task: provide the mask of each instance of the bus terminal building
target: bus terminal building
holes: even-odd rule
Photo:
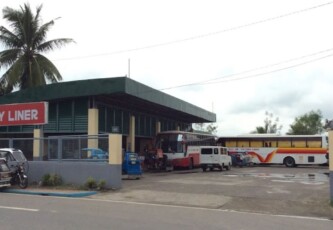
[[[48,122],[41,125],[15,125],[7,126],[0,123],[0,148],[14,147],[22,149],[29,161],[37,157],[45,158],[45,148],[35,147],[36,138],[44,138],[86,135],[90,136],[115,134],[120,140],[119,148],[126,151],[137,152],[142,152],[146,145],[151,145],[156,133],[163,131],[175,130],[186,131],[191,130],[192,123],[216,122],[216,114],[203,109],[131,79],[126,77],[117,77],[113,78],[93,79],[55,83],[19,91],[0,97],[0,105],[37,102],[48,102]],[[96,141],[91,140],[88,147],[100,147]]]

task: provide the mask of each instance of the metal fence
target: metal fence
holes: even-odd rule
[[[84,160],[101,161],[108,161],[106,156],[109,148],[108,143],[108,135],[101,135],[91,136],[85,135],[83,136],[53,136],[45,138],[0,138],[0,148],[14,148],[21,149],[25,155],[28,160],[79,160],[86,161]],[[39,151],[40,155],[36,158],[33,154],[33,145],[34,141],[38,141],[40,144],[40,149]]]

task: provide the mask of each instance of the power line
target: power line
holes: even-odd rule
[[[318,61],[323,59],[328,58],[333,56],[333,53],[306,61],[285,67],[272,70],[261,73],[254,74],[242,77],[236,77],[238,76],[253,72],[287,63],[318,55],[318,54],[322,54],[331,51],[333,51],[333,47],[325,50],[316,52],[314,53],[291,59],[277,63],[255,68],[240,72],[226,75],[220,77],[207,80],[193,83],[185,84],[171,87],[159,89],[161,91],[173,89],[198,85],[216,84],[217,83],[233,81],[262,76],[281,71],[297,67],[303,65]]]
[[[333,4],[333,0],[332,1],[306,8],[300,10],[294,11],[277,16],[272,17],[253,22],[233,27],[213,32],[199,35],[181,39],[166,42],[149,45],[135,48],[120,50],[112,52],[103,53],[83,56],[72,57],[68,58],[57,59],[54,61],[63,61],[79,59],[83,59],[96,57],[103,56],[120,54],[125,53],[138,51],[142,50],[155,48],[165,46],[181,43],[193,40],[201,39],[207,37],[218,35],[222,33],[230,32],[233,31],[256,25],[265,23],[283,18],[302,13],[317,9],[323,7]]]

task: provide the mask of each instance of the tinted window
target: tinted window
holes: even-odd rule
[[[213,149],[211,148],[202,148],[201,150],[201,154],[207,154],[208,155],[213,153]]]

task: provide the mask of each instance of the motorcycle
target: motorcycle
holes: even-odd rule
[[[10,180],[11,185],[17,185],[21,188],[23,189],[27,188],[28,184],[28,180],[27,173],[29,169],[29,165],[27,160],[22,151],[18,149],[10,148],[1,148],[0,151],[0,157],[6,159],[8,167],[9,167],[11,176],[11,182]]]
[[[23,164],[19,164],[21,165],[17,165],[17,169],[13,172],[12,173],[11,185],[16,185],[16,184],[22,189],[23,189],[27,188],[28,184],[28,178],[26,174],[25,173],[25,169]]]

